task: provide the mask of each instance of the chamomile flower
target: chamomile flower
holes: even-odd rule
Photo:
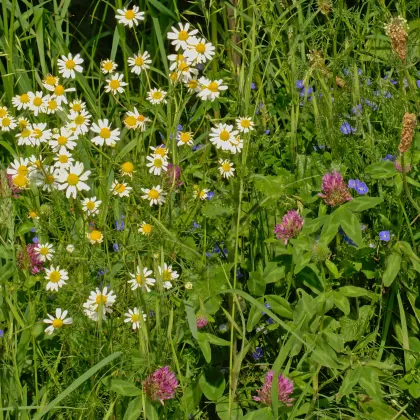
[[[70,110],[78,113],[86,109],[86,103],[81,101],[82,100],[75,100],[71,102],[70,102],[69,106]]]
[[[47,105],[46,98],[43,94],[42,92],[38,91],[36,93],[30,92],[28,92],[29,100],[29,106],[28,104],[29,109],[33,112],[36,117],[40,113],[45,113]]]
[[[96,196],[89,198],[85,198],[82,202],[82,207],[83,211],[87,213],[89,215],[93,215],[98,214],[99,210],[99,206],[101,205],[102,201],[96,199]]]
[[[187,48],[184,54],[195,64],[204,63],[211,60],[215,54],[215,47],[209,42],[208,42],[203,38],[193,36],[189,39],[187,44]]]
[[[133,57],[128,58],[128,64],[131,68],[131,72],[136,74],[138,75],[142,72],[140,71],[150,68],[150,63],[151,65],[152,61],[150,58],[150,54],[146,51],[142,54],[139,53]]]
[[[138,228],[138,232],[143,234],[145,236],[149,236],[151,233],[153,229],[153,226],[150,224],[143,221],[139,229]]]
[[[129,196],[132,189],[132,187],[128,186],[126,183],[122,182],[121,183],[116,180],[114,180],[110,190],[113,194],[113,195],[117,195],[120,197],[127,197]]]
[[[101,319],[106,319],[106,314],[114,312],[111,308],[115,302],[116,296],[111,289],[108,293],[108,288],[106,287],[102,290],[96,287],[96,290],[91,292],[87,301],[83,305],[84,309],[84,313],[91,319],[97,321],[101,315]]]
[[[147,96],[147,100],[153,104],[156,105],[162,103],[162,102],[166,104],[168,102],[165,100],[166,92],[161,89],[152,88],[148,93]]]
[[[208,189],[203,189],[201,190],[195,189],[193,195],[196,200],[198,198],[202,200],[206,200],[208,198],[208,194],[210,190]]]
[[[84,171],[84,164],[80,162],[76,162],[67,169],[62,171],[57,179],[61,183],[59,187],[60,190],[66,190],[66,196],[68,199],[71,195],[75,199],[78,191],[89,191],[90,187],[83,181],[87,181],[91,171]]]
[[[101,231],[95,229],[86,233],[86,235],[88,239],[91,244],[98,244],[103,242],[103,235]]]
[[[178,69],[179,65],[183,62],[187,62],[188,64],[192,64],[191,63],[188,58],[186,58],[184,54],[180,53],[178,54],[171,54],[167,56],[168,59],[171,63],[169,69],[171,71]]]
[[[131,286],[131,290],[135,290],[138,288],[144,288],[148,292],[152,291],[149,286],[153,287],[157,281],[153,278],[149,277],[154,273],[146,267],[143,267],[142,272],[139,266],[137,266],[135,274],[129,273],[131,278],[128,282]]]
[[[34,210],[30,210],[28,213],[28,218],[35,219],[35,220],[39,220],[39,216],[38,212]]]
[[[101,61],[101,72],[104,74],[110,74],[114,72],[114,71],[117,67],[117,63],[109,59],[108,59]]]
[[[29,108],[30,102],[30,98],[28,94],[29,93],[22,93],[24,94],[14,96],[12,99],[12,103],[14,107],[18,110],[24,110]]]
[[[39,259],[41,262],[50,261],[52,258],[55,251],[52,244],[48,243],[42,244],[38,243],[36,247],[34,249],[35,253],[38,255]]]
[[[7,132],[11,130],[13,130],[17,127],[16,120],[11,116],[7,114],[3,117],[0,118],[0,127],[1,131]]]
[[[73,164],[74,160],[72,156],[68,150],[63,146],[59,149],[59,150],[56,156],[54,156],[55,163],[54,166],[60,169],[67,169]]]
[[[139,328],[140,328],[140,324],[139,319],[140,321],[140,316],[138,308],[135,307],[133,310],[129,309],[128,308],[128,313],[124,314],[126,318],[124,322],[127,323],[132,323],[132,329],[135,330]],[[147,316],[142,312],[142,316],[144,321],[146,320]]]
[[[71,254],[72,253],[75,251],[75,248],[73,244],[68,244],[66,248],[66,251]]]
[[[163,157],[164,157],[168,154],[168,150],[164,144],[163,144],[156,147],[152,146],[150,146],[150,149],[155,153],[153,154],[157,154]]]
[[[25,145],[33,145],[32,134],[32,129],[31,125],[29,125],[16,135],[17,140],[17,144],[20,146]]]
[[[193,145],[193,139],[192,132],[190,132],[178,131],[177,136],[177,144],[178,146],[189,145]]]
[[[250,117],[240,117],[236,119],[237,127],[238,131],[244,133],[254,130],[254,123]]]
[[[55,85],[56,87],[59,83],[59,77],[55,76],[51,74],[48,74],[44,79],[42,83],[43,85],[47,90],[54,91]]]
[[[172,282],[174,280],[178,278],[179,278],[179,274],[174,270],[172,269],[172,265],[167,266],[167,263],[164,263],[163,269],[161,266],[158,267],[160,275],[162,276],[163,284],[164,289],[169,289],[173,287]]]
[[[73,92],[77,90],[74,88],[65,88],[63,85],[59,84],[52,90],[50,90],[54,93],[52,94],[52,98],[55,99],[58,105],[64,104],[68,104],[68,101],[66,95],[67,92]]]
[[[221,123],[212,128],[211,129],[210,138],[210,142],[215,145],[218,149],[227,150],[232,150],[231,141],[235,139],[235,137],[238,133],[238,131],[234,130],[232,125]]]
[[[24,117],[20,116],[19,118],[18,116],[18,126],[20,130],[26,129],[25,128],[30,126],[30,123],[28,119]]]
[[[122,163],[120,171],[121,175],[126,176],[132,177],[134,172],[134,166],[132,162],[129,161]]]
[[[178,51],[180,48],[185,51],[188,47],[188,42],[190,39],[190,37],[198,33],[198,29],[189,30],[190,25],[187,22],[184,26],[182,23],[178,23],[178,28],[173,26],[172,31],[167,34],[168,39],[172,40],[171,44],[175,46],[175,50]]]
[[[35,182],[37,186],[42,187],[42,190],[51,192],[51,191],[59,189],[60,185],[59,181],[59,177],[61,173],[61,170],[53,167],[43,166],[42,170],[38,169],[31,171],[31,179]]]
[[[226,160],[220,159],[219,162],[220,166],[219,167],[220,174],[225,178],[227,179],[230,177],[234,176],[234,172],[235,170],[233,166],[233,163],[228,160]]]
[[[72,131],[65,127],[61,127],[59,133],[53,134],[52,138],[49,142],[49,144],[54,151],[58,151],[62,147],[72,150],[74,149],[76,145],[77,137]]]
[[[166,159],[160,155],[156,154],[152,154],[151,156],[147,156],[146,158],[149,162],[145,165],[149,168],[149,172],[155,175],[160,175],[163,169],[163,171],[167,171],[168,163]]]
[[[31,144],[34,146],[40,146],[42,142],[43,143],[47,142],[51,139],[52,135],[52,134],[51,130],[46,128],[48,124],[44,123],[39,123],[37,124],[33,124],[32,128],[31,139]]]
[[[228,89],[228,86],[223,85],[223,79],[212,81],[202,76],[199,80],[200,88],[202,89],[198,92],[197,96],[204,100],[208,100],[213,101],[220,96],[220,92]]]
[[[43,166],[45,166],[43,157],[40,155],[31,155],[29,158],[29,166],[30,174],[31,174],[36,171],[41,171]]]
[[[110,92],[115,95],[115,94],[124,92],[124,88],[127,84],[128,83],[122,81],[123,77],[123,74],[116,73],[112,75],[110,79],[106,80],[105,91],[109,93]]]
[[[235,136],[234,138],[230,140],[230,146],[231,144],[230,152],[234,154],[237,153],[238,153],[242,150],[243,146],[243,140],[239,137],[241,136]]]
[[[181,62],[180,62],[176,70],[176,77],[175,81],[179,80],[185,83],[197,76],[198,72],[198,70],[191,66],[192,65],[185,61]]]
[[[46,286],[46,290],[56,291],[64,285],[68,283],[65,281],[69,279],[67,270],[62,269],[61,268],[61,271],[59,266],[54,267],[54,266],[49,267],[51,268],[46,268],[45,271],[46,275],[45,277],[48,281],[47,285]]]
[[[70,123],[65,127],[73,131],[75,135],[78,135],[87,133],[89,129],[91,115],[85,110],[83,109],[79,112],[77,112],[72,110],[68,118]]]
[[[0,118],[2,118],[6,116],[9,112],[8,113],[8,108],[4,106],[3,106],[1,107],[0,108]]]
[[[55,313],[55,317],[49,314],[47,314],[48,318],[43,320],[44,323],[51,324],[50,326],[45,329],[45,333],[49,334],[47,335],[52,335],[55,330],[58,329],[62,328],[63,325],[69,325],[73,323],[72,318],[66,318],[68,312],[69,311],[65,310],[63,312],[61,308],[57,308]]]
[[[44,98],[46,98],[46,113],[49,114],[54,114],[58,111],[62,111],[62,107],[61,106],[58,102],[54,95],[48,95]]]
[[[116,142],[120,140],[120,131],[118,128],[111,131],[111,125],[108,119],[98,120],[98,124],[93,123],[90,130],[98,134],[98,135],[91,140],[95,145],[100,146],[104,145],[104,142],[108,146],[115,146]]]
[[[141,189],[144,194],[141,198],[146,199],[150,201],[150,206],[157,205],[161,205],[165,203],[165,197],[166,193],[163,190],[161,186],[157,185],[158,186],[154,186],[150,189],[144,188]]]
[[[124,8],[122,9],[118,9],[115,17],[118,22],[130,28],[133,28],[133,26],[137,26],[139,22],[140,21],[144,20],[144,12],[140,12],[138,6],[133,6],[133,8],[131,9]]]
[[[185,85],[188,89],[188,92],[191,93],[196,93],[201,91],[200,85],[197,79],[192,79],[185,83]]]
[[[76,78],[76,72],[80,73],[83,71],[83,67],[79,64],[82,64],[84,60],[80,56],[80,54],[76,54],[74,57],[70,52],[67,57],[64,55],[61,56],[61,59],[58,59],[57,64],[59,68],[59,73],[65,78]]]
[[[12,185],[16,188],[20,190],[27,189],[29,186],[29,179],[27,176],[23,175],[16,175],[12,177]]]
[[[30,171],[29,164],[29,159],[27,158],[17,158],[12,162],[10,163],[6,171],[7,175],[15,176],[18,175],[28,176]]]

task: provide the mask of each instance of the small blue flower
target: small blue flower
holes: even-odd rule
[[[303,89],[304,87],[304,85],[303,80],[298,80],[296,83],[296,88],[299,89]]]
[[[180,131],[184,130],[183,129],[183,126],[180,124],[177,125],[177,130]]]
[[[388,154],[381,160],[386,161],[390,161],[392,162],[396,160],[396,156],[395,156],[391,154]]]
[[[365,99],[364,102],[365,104],[373,109],[373,111],[376,111],[378,108],[377,104],[367,99]]]
[[[363,195],[367,193],[368,193],[369,190],[367,186],[364,182],[357,180],[356,182],[356,186],[355,188],[359,195]]]
[[[362,231],[366,230],[367,226],[368,225],[362,224],[360,226]]]
[[[251,85],[251,89],[254,90],[256,89],[256,86],[254,82],[252,82]]]
[[[153,318],[154,314],[154,311],[150,310],[149,313],[149,317],[152,318]]]
[[[125,224],[123,220],[119,221],[115,221],[116,229],[117,231],[121,231],[124,230],[125,226]]]
[[[32,240],[33,243],[38,244],[39,243],[39,239],[38,236],[35,236]]]
[[[264,305],[265,308],[270,309],[271,309],[271,308],[268,302],[265,302]],[[263,312],[261,313],[264,315],[267,313]]]
[[[117,252],[120,250],[118,243],[114,243],[113,245],[113,249],[116,253]]]
[[[341,125],[340,130],[341,132],[346,135],[353,134],[356,132],[356,128],[352,127],[348,122],[345,122]]]
[[[102,269],[101,268],[98,272],[97,276],[101,276],[105,274],[105,271]]]
[[[0,329],[0,338],[3,338],[4,334],[4,330]]]
[[[382,241],[388,241],[386,242],[390,241],[391,237],[390,231],[382,231],[380,232],[379,233],[379,239]]]
[[[388,98],[392,98],[392,94],[390,93],[391,92],[385,91],[383,95],[384,97],[390,99]]]
[[[367,78],[366,81],[366,85],[370,86],[372,83],[372,82],[370,78]]]
[[[271,325],[274,324],[274,321],[271,317],[267,319],[267,323]]]
[[[363,105],[360,104],[356,105],[356,106],[352,108],[352,111],[354,115],[358,115],[358,116],[362,115],[362,106]]]
[[[200,149],[204,146],[201,144],[196,144],[198,145],[194,145],[192,148],[193,151],[195,151]]]
[[[359,76],[362,75],[362,69],[358,68],[358,74]]]
[[[239,268],[237,271],[237,279],[239,279],[243,277],[244,275]]]
[[[202,71],[204,69],[204,65],[201,63],[199,63],[196,65],[196,69],[200,71]]]
[[[197,223],[193,221],[192,226],[193,224],[193,228],[198,229],[202,226]]]
[[[210,200],[214,197],[215,193],[211,191],[207,193],[207,200]]]
[[[224,332],[227,331],[227,327],[226,324],[220,324],[219,326],[219,330],[220,332]]]
[[[210,258],[210,256],[211,258],[213,254],[210,252],[206,252],[206,257]]]
[[[32,227],[30,231],[33,233],[37,232],[36,231],[36,229],[34,226],[33,229]]]
[[[265,134],[268,135],[270,134],[270,130],[268,128],[266,131],[265,129]]]
[[[264,104],[265,103],[261,102],[259,104],[260,109],[263,109],[264,108]]]
[[[348,182],[348,188],[352,189],[356,188],[357,182],[356,180],[352,179],[351,178]]]
[[[420,88],[420,80],[417,80],[416,83],[417,87]]]
[[[352,246],[357,247],[356,243],[354,243],[354,241],[346,235],[343,235],[343,237],[344,241],[348,243],[348,244]]]
[[[254,359],[254,360],[258,360],[262,358],[264,353],[262,349],[263,348],[258,347],[257,346],[255,350],[252,354],[252,355]]]
[[[314,88],[310,87],[305,88],[305,87],[301,90],[300,95],[302,97],[304,97],[306,93],[308,97],[310,95],[313,93],[313,89]]]
[[[343,68],[343,71],[344,75],[348,76],[349,74],[350,76],[350,70],[346,68]]]

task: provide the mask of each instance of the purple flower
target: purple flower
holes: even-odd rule
[[[4,334],[4,330],[0,329],[0,338],[3,338]]]
[[[323,199],[325,203],[332,206],[336,206],[344,203],[344,202],[352,200],[352,197],[350,193],[346,184],[345,184],[341,175],[339,172],[335,171],[334,173],[328,173],[323,176],[322,185],[323,194],[317,194]]]
[[[267,323],[271,325],[272,324],[274,324],[274,320],[270,317],[267,319]]]
[[[215,193],[211,191],[207,193],[207,200],[210,200],[214,197]]]
[[[417,80],[416,83],[417,87],[420,88],[420,80]]]
[[[183,129],[183,126],[180,124],[177,125],[177,130],[180,131],[184,130]]]
[[[118,243],[114,243],[113,245],[113,249],[116,253],[117,252],[119,251],[119,247]]]
[[[206,257],[208,258],[212,257],[213,254],[210,252],[206,252]]]
[[[160,401],[163,406],[164,404],[164,400],[172,399],[175,395],[175,391],[178,386],[178,382],[174,373],[171,371],[169,365],[159,369],[149,376],[147,378],[143,383],[143,387],[145,392],[152,401]]]
[[[382,241],[388,241],[386,242],[390,241],[391,238],[390,231],[382,231],[380,232],[379,233],[379,239]]]
[[[367,106],[371,107],[373,111],[376,111],[378,108],[377,104],[367,99],[365,99],[364,102]]]
[[[192,224],[194,229],[198,229],[202,226],[197,223],[193,221],[193,223]]]
[[[340,130],[341,132],[346,135],[353,134],[356,132],[356,128],[352,127],[348,122],[345,122],[341,125]]]
[[[278,240],[283,240],[285,245],[288,243],[289,239],[296,237],[299,232],[302,228],[304,223],[304,219],[298,214],[296,210],[289,210],[283,217],[281,223],[275,226],[274,232]]]
[[[39,255],[35,252],[36,244],[26,244],[26,250],[21,250],[18,255],[18,260],[17,264],[20,269],[28,268],[31,274],[36,274],[43,270],[44,270],[43,263],[39,258]]]
[[[256,86],[254,82],[252,82],[251,85],[251,89],[254,90],[256,89]]]
[[[291,406],[294,399],[289,397],[293,393],[294,387],[293,381],[287,378],[282,375],[278,375],[278,400],[285,404],[287,406]],[[264,384],[262,388],[257,391],[258,396],[254,396],[253,399],[262,403],[268,406],[272,405],[271,395],[271,391],[274,375],[274,371],[270,370],[266,376]]]
[[[237,271],[237,279],[239,279],[243,277],[244,275],[239,268]]]
[[[199,63],[196,65],[196,69],[200,71],[202,71],[204,69],[204,65],[201,63]]]
[[[252,355],[254,359],[254,360],[258,360],[262,358],[264,353],[262,348],[258,347],[257,346],[255,350],[252,354]]]
[[[196,324],[198,329],[200,329],[206,327],[208,323],[208,318],[203,315],[197,315],[196,318]]]
[[[33,233],[37,232],[36,231],[36,229],[34,226],[33,229],[32,227],[30,231]]]
[[[38,244],[39,243],[39,239],[38,236],[35,236],[32,240],[33,243]]]
[[[392,98],[392,96],[390,92],[386,91],[385,91],[383,95],[384,97],[390,99],[388,98]]]
[[[367,186],[364,182],[357,180],[355,189],[358,193],[359,195],[363,195],[367,193],[368,193],[369,190]]]
[[[194,151],[198,150],[203,147],[203,145],[201,144],[196,144],[198,145],[194,145],[192,148],[193,152]]]
[[[362,115],[362,106],[363,105],[360,104],[356,105],[356,106],[352,108],[352,111],[354,115],[358,115],[358,116]]]
[[[388,154],[381,160],[386,161],[391,161],[391,162],[395,161],[396,158],[397,157],[391,154]]]
[[[311,87],[307,87],[306,89],[304,86],[300,93],[300,96],[303,97],[305,96],[305,94],[308,96],[312,94],[313,92],[313,88]]]
[[[270,130],[268,128],[266,131],[265,129],[265,134],[268,135],[270,134]]]
[[[304,85],[303,80],[298,80],[296,83],[296,88],[299,89],[303,89],[304,87]]]
[[[121,221],[115,221],[116,230],[119,231],[120,231],[124,230],[125,226],[125,224],[123,220],[119,220]]]
[[[268,302],[265,302],[264,305],[265,308],[270,309],[271,309],[271,308]],[[261,313],[264,315],[267,313],[263,312]]]
[[[356,188],[357,182],[356,180],[352,179],[351,178],[348,182],[348,188],[352,189]]]

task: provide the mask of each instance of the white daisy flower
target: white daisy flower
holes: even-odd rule
[[[39,260],[43,262],[51,260],[55,251],[52,244],[47,243],[43,244],[38,243],[34,249],[35,253],[39,256]]]
[[[98,214],[99,210],[99,206],[101,205],[102,201],[96,199],[96,196],[89,198],[85,198],[82,202],[82,207],[83,211],[87,213],[89,215],[93,215]]]
[[[188,42],[190,39],[190,37],[198,33],[198,29],[189,30],[190,25],[187,22],[184,26],[182,23],[178,23],[179,28],[172,26],[172,31],[167,34],[168,39],[172,40],[171,44],[175,46],[175,50],[178,51],[180,48],[184,50],[188,49]]]
[[[74,111],[78,113],[86,109],[86,103],[81,101],[82,100],[75,100],[71,102],[70,102],[69,106],[71,111]]]
[[[61,174],[61,170],[53,167],[42,166],[42,170],[37,169],[31,172],[31,179],[35,182],[37,186],[41,187],[42,185],[42,190],[51,192],[51,191],[59,189],[60,185],[59,178]]]
[[[163,171],[167,171],[168,163],[166,159],[160,155],[156,154],[152,154],[151,156],[147,156],[146,158],[149,162],[145,165],[149,168],[149,172],[155,175],[160,175],[163,169]]]
[[[139,229],[138,228],[138,232],[143,234],[145,236],[149,236],[151,233],[153,229],[153,226],[150,224],[143,221]]]
[[[139,53],[133,57],[128,58],[128,63],[131,68],[131,72],[140,75],[141,71],[150,68],[150,63],[151,65],[152,61],[150,58],[150,54],[146,51],[142,54]]]
[[[19,146],[26,145],[33,145],[32,132],[32,127],[33,126],[29,125],[16,135],[17,139],[17,143]]]
[[[110,74],[114,72],[114,71],[117,67],[117,63],[109,59],[108,59],[101,61],[101,72],[104,74]]]
[[[28,176],[30,171],[29,164],[29,159],[27,158],[17,158],[12,162],[10,163],[6,171],[7,175],[15,176],[18,175]]]
[[[13,106],[19,110],[23,109],[24,110],[29,108],[30,102],[30,98],[28,93],[24,93],[20,95],[16,95],[16,96],[12,98],[12,102]]]
[[[126,318],[124,322],[127,323],[131,322],[132,324],[132,329],[135,330],[139,328],[140,328],[140,324],[139,319],[140,321],[140,316],[138,308],[135,307],[133,310],[129,309],[128,308],[128,313],[124,314]],[[144,321],[146,321],[147,315],[142,312],[142,316]]]
[[[177,53],[179,54],[171,54],[167,56],[169,62],[170,61],[171,63],[169,69],[171,71],[177,70],[181,62],[187,62],[187,64],[191,64],[190,60],[182,53]]]
[[[187,48],[184,54],[188,58],[195,64],[204,63],[211,60],[215,54],[215,48],[212,43],[208,42],[203,38],[193,36],[189,39],[187,44]]]
[[[12,116],[8,115],[5,116],[0,118],[0,127],[1,131],[7,132],[11,130],[14,130],[17,126],[16,121]]]
[[[150,206],[157,205],[161,205],[166,202],[165,201],[165,197],[166,193],[163,190],[161,186],[157,185],[158,186],[154,186],[150,189],[143,188],[141,189],[144,194],[141,198],[146,199],[150,201]]]
[[[63,312],[61,308],[57,308],[55,313],[55,317],[49,314],[47,314],[48,318],[43,320],[44,323],[51,324],[50,326],[45,329],[45,333],[49,335],[54,334],[52,333],[56,330],[54,329],[59,329],[64,325],[68,325],[72,324],[72,318],[66,318],[68,312],[69,311],[65,310]]]
[[[77,137],[72,131],[65,127],[61,127],[59,133],[53,134],[52,138],[49,142],[49,144],[54,151],[58,151],[62,147],[72,150],[74,149],[76,145]]]
[[[234,154],[237,153],[241,152],[241,151],[243,148],[243,140],[239,137],[241,136],[235,136],[234,138],[230,140],[231,147],[230,152]]]
[[[8,113],[8,108],[4,106],[0,107],[0,118],[5,117],[9,112]]]
[[[180,62],[176,70],[176,80],[174,81],[179,81],[179,80],[185,83],[194,78],[198,74],[198,70],[192,67],[188,62],[184,61]]]
[[[37,124],[33,124],[32,128],[31,139],[31,144],[34,146],[40,146],[42,142],[43,143],[47,142],[51,139],[52,135],[51,129],[46,129],[47,125],[46,123],[39,123]]]
[[[216,127],[211,128],[210,138],[210,142],[215,145],[218,149],[227,150],[232,150],[232,146],[231,141],[234,141],[235,137],[238,133],[238,131],[234,130],[232,125],[221,123],[214,126]]]
[[[193,145],[193,139],[192,132],[188,132],[178,131],[177,136],[177,144],[178,146],[189,145]]]
[[[108,119],[98,120],[98,124],[92,123],[91,130],[99,135],[91,139],[92,143],[98,146],[101,146],[105,144],[112,147],[115,146],[116,142],[120,140],[120,131],[118,128],[111,131],[111,125]]]
[[[64,55],[61,56],[61,59],[58,59],[57,64],[59,68],[59,73],[65,78],[76,78],[76,72],[80,73],[83,71],[83,67],[79,65],[82,64],[84,60],[80,56],[80,54],[76,54],[74,58],[70,52],[67,57]]]
[[[60,169],[67,169],[72,165],[73,165],[74,160],[72,156],[68,150],[63,146],[59,149],[59,150],[56,156],[54,156],[55,163],[54,166]]]
[[[58,111],[62,111],[63,109],[54,96],[55,95],[48,95],[44,98],[46,98],[46,113],[49,114],[54,114]]]
[[[236,119],[237,127],[237,129],[240,131],[238,132],[246,133],[250,131],[254,130],[254,123],[250,117],[240,117]]]
[[[125,183],[124,182],[120,183],[116,180],[114,180],[110,190],[113,194],[113,195],[117,195],[120,197],[127,197],[129,196],[132,189],[133,188],[129,186]]]
[[[185,85],[188,89],[188,92],[191,93],[196,93],[201,91],[200,85],[197,79],[192,79],[185,83]]]
[[[223,79],[212,81],[202,76],[199,80],[200,88],[202,89],[198,92],[197,96],[204,100],[208,100],[213,101],[220,96],[220,92],[228,89],[228,86],[223,85]]]
[[[25,189],[29,188],[29,179],[27,176],[23,175],[16,175],[12,177],[12,185],[18,189],[22,190]]]
[[[48,74],[44,79],[42,83],[43,85],[47,90],[54,91],[55,85],[56,87],[59,83],[59,77],[57,77],[51,74]]]
[[[126,26],[129,26],[129,28],[133,28],[133,26],[137,26],[139,22],[140,21],[144,20],[144,12],[140,12],[138,6],[133,6],[133,8],[131,9],[124,8],[122,9],[118,9],[115,17],[118,22]]]
[[[83,109],[79,112],[71,110],[69,117],[69,123],[66,128],[71,130],[74,129],[74,135],[78,135],[87,133],[89,129],[91,115],[85,110]]]
[[[24,117],[20,116],[18,118],[18,125],[20,130],[22,130],[30,126],[31,125],[28,119]]]
[[[131,286],[131,290],[135,290],[138,288],[144,288],[148,292],[152,291],[149,286],[153,287],[157,281],[155,279],[149,276],[153,275],[153,272],[146,267],[143,267],[143,272],[138,265],[134,274],[130,273],[131,278],[128,282]]]
[[[208,189],[204,189],[200,190],[195,190],[193,194],[194,198],[196,199],[198,198],[202,200],[206,200],[208,198],[208,194],[210,190]]]
[[[61,184],[59,187],[60,191],[66,189],[66,197],[68,198],[71,196],[76,199],[77,192],[82,190],[86,191],[90,191],[90,187],[83,181],[87,181],[91,171],[84,172],[84,167],[83,163],[79,162],[74,162],[67,170],[63,170],[59,175],[58,180]]]
[[[68,104],[68,101],[66,95],[67,92],[73,92],[77,90],[74,88],[68,88],[66,89],[63,85],[59,84],[52,90],[51,91],[53,92],[52,96],[56,101],[58,105],[67,104]]]
[[[220,166],[219,167],[220,174],[225,178],[227,179],[230,177],[234,176],[235,167],[234,169],[232,161],[220,159],[219,162]]]
[[[93,308],[95,308],[101,305],[108,307],[112,307],[116,300],[116,296],[112,290],[111,289],[108,293],[108,288],[104,287],[102,291],[98,288],[96,288],[96,291],[92,291],[89,296],[88,301]]]
[[[164,157],[168,154],[168,150],[164,144],[163,144],[156,147],[152,146],[150,146],[150,148],[153,152],[153,154],[157,154],[163,157]]]
[[[128,83],[122,81],[123,77],[124,77],[123,74],[116,73],[112,75],[110,79],[106,80],[106,82],[105,91],[109,93],[110,92],[115,95],[115,94],[124,92],[124,88],[127,84]]]
[[[73,253],[75,250],[75,248],[73,244],[68,244],[66,248],[66,251],[69,253]]]
[[[134,129],[139,128],[143,133],[146,129],[146,124],[150,122],[151,122],[150,118],[146,117],[138,112],[138,111],[134,106],[134,110],[132,111],[127,112],[124,121],[125,126],[129,129]]]
[[[29,103],[28,108],[33,112],[36,117],[40,113],[45,113],[47,105],[46,98],[43,94],[42,92],[38,91],[36,93],[30,92],[28,92],[29,99]]]
[[[161,89],[152,88],[148,93],[147,96],[147,100],[153,104],[156,105],[162,103],[162,102],[166,104],[168,102],[164,99],[167,93]]]
[[[56,291],[64,285],[68,283],[65,281],[69,279],[68,274],[68,272],[63,269],[61,271],[59,266],[58,266],[54,268],[54,266],[49,267],[51,268],[45,268],[45,272],[46,274],[45,279],[49,280],[46,286],[46,290]]]
[[[158,267],[160,275],[162,276],[163,284],[164,289],[169,289],[173,287],[172,282],[174,280],[180,277],[176,270],[173,270],[171,265],[168,266],[165,262],[163,268],[160,266]]]
[[[103,242],[103,233],[98,230],[92,230],[91,232],[87,232],[87,237],[89,240],[91,244],[98,244]]]

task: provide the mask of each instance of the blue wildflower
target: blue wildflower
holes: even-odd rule
[[[416,83],[417,87],[420,88],[420,80],[417,80]]]
[[[351,178],[348,182],[348,188],[352,189],[356,188],[357,182],[356,180],[352,179]]]
[[[38,244],[39,243],[39,239],[38,236],[35,236],[32,240],[33,243]]]
[[[193,228],[198,229],[202,226],[197,223],[193,221],[192,226],[193,224]]]
[[[363,105],[360,104],[356,105],[356,106],[352,108],[352,111],[354,115],[358,115],[358,116],[362,115],[362,106]]]
[[[343,237],[344,241],[348,243],[348,244],[352,246],[357,247],[356,243],[354,243],[354,241],[346,235],[343,235]]]
[[[356,132],[356,128],[352,127],[348,122],[345,122],[341,125],[340,130],[341,132],[346,135],[353,134]]]
[[[196,69],[200,71],[202,71],[204,69],[204,65],[201,63],[199,63],[196,65]]]
[[[271,317],[267,319],[267,323],[271,325],[274,324],[274,321]]]
[[[183,126],[180,124],[177,125],[177,130],[180,131],[184,130],[183,129]]]
[[[4,334],[4,330],[0,329],[0,338],[3,338]]]
[[[243,277],[244,275],[239,268],[237,271],[237,279],[239,279]]]
[[[254,90],[256,89],[256,86],[254,82],[252,82],[251,85],[251,89]]]
[[[367,186],[364,182],[357,180],[356,181],[356,185],[355,189],[358,193],[359,195],[363,195],[367,193],[368,193],[369,190]]]
[[[391,154],[388,154],[381,160],[386,161],[390,161],[392,162],[396,160],[396,156],[395,156]]]
[[[196,144],[198,145],[194,145],[192,148],[193,151],[195,151],[200,149],[204,146],[201,144]]]
[[[36,229],[34,226],[33,229],[32,227],[30,231],[33,233],[37,232],[36,231]]]
[[[346,68],[343,68],[343,71],[344,75],[348,76],[349,74],[350,76],[350,70]]]
[[[210,252],[206,252],[206,257],[210,258],[210,256],[211,258],[213,254]]]
[[[300,95],[301,97],[305,96],[305,94],[308,96],[312,94],[313,93],[313,89],[314,88],[310,87],[305,88],[305,87],[301,90]]]
[[[379,239],[382,241],[388,241],[386,242],[390,241],[391,237],[390,231],[382,231],[380,232],[379,233]]]
[[[215,193],[211,191],[207,193],[207,200],[210,200],[214,197]]]
[[[366,85],[370,86],[372,83],[372,82],[370,78],[367,78],[366,81]]]
[[[263,348],[258,347],[257,346],[255,350],[252,354],[252,355],[254,359],[254,360],[258,360],[262,358],[264,353],[262,349]]]
[[[270,309],[271,309],[271,308],[268,302],[265,302],[264,305],[265,308]],[[264,315],[267,313],[263,312],[261,313]]]
[[[304,87],[304,85],[303,80],[298,80],[296,83],[296,88],[299,89],[303,89]]]
[[[152,318],[153,318],[154,314],[154,312],[155,311],[151,310],[149,312],[149,317]]]
[[[114,243],[113,245],[113,249],[116,253],[117,252],[120,250],[118,243]]]
[[[268,135],[270,134],[270,130],[268,128],[266,131],[265,129],[265,134]]]
[[[115,221],[116,229],[117,231],[121,231],[124,230],[125,226],[125,224],[123,220],[119,220],[121,221]]]

